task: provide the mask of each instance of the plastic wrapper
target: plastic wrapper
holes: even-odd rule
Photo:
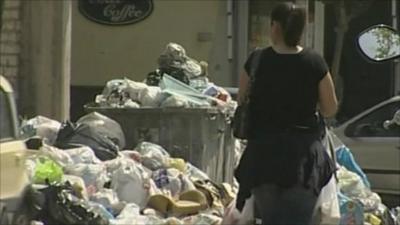
[[[46,144],[53,145],[57,137],[58,131],[59,131],[61,127],[61,123],[43,116],[38,116],[27,121],[23,121],[21,127],[22,136],[25,138],[31,137],[36,135],[44,139]]]
[[[119,146],[120,150],[124,148],[126,143],[124,134],[120,125],[120,124],[106,116],[103,115],[97,112],[93,112],[91,113],[86,115],[80,118],[77,122],[79,124],[86,124],[91,127],[95,129],[100,134],[112,140],[115,144]]]
[[[191,105],[199,107],[209,107],[210,105],[210,99],[212,99],[208,96],[203,94],[197,90],[186,84],[181,82],[178,80],[170,76],[166,75],[164,75],[160,83],[160,88],[166,93],[173,95],[179,96],[179,97],[184,99],[190,103]]]
[[[168,160],[170,157],[169,153],[162,148],[161,146],[147,142],[142,142],[137,146],[135,150],[139,152],[142,156],[142,162],[144,166],[152,170],[158,170],[156,169],[166,168],[168,164]]]

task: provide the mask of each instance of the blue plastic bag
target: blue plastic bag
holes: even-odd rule
[[[369,188],[371,187],[367,177],[366,175],[359,166],[355,160],[353,155],[350,150],[350,149],[343,145],[344,146],[342,146],[336,150],[336,154],[337,162],[348,170],[357,174],[360,176],[364,184]]]

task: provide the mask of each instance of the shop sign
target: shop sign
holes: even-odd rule
[[[145,19],[152,13],[153,9],[153,0],[79,0],[79,9],[81,13],[89,19],[102,24],[111,25],[123,25],[135,23]]]

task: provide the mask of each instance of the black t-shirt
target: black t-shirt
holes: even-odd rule
[[[296,54],[280,54],[274,51],[272,47],[260,50],[258,66],[255,72],[255,78],[252,84],[250,99],[250,112],[251,136],[257,136],[289,129],[294,126],[317,127],[316,107],[318,99],[318,86],[320,81],[324,78],[328,71],[328,67],[325,61],[321,56],[311,49],[305,48],[300,52]],[[245,65],[246,72],[250,75],[252,63],[254,56],[254,51],[248,59]]]

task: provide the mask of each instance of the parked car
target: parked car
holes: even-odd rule
[[[28,208],[27,203],[23,201],[30,191],[30,183],[26,172],[25,155],[27,152],[25,143],[18,138],[18,128],[17,115],[13,93],[13,90],[10,84],[4,77],[0,75],[0,224],[29,224],[29,221],[27,212]]]
[[[400,121],[400,96],[397,95],[361,113],[333,130],[338,137],[351,150],[360,166],[367,175],[371,183],[372,189],[383,196],[387,196],[393,204],[400,205]],[[400,56],[400,34],[392,28],[384,25],[377,25],[368,29],[361,34],[358,39],[358,44],[361,51],[367,59],[377,62],[392,60]],[[383,41],[384,37],[388,39]],[[388,43],[391,43],[390,47]]]

